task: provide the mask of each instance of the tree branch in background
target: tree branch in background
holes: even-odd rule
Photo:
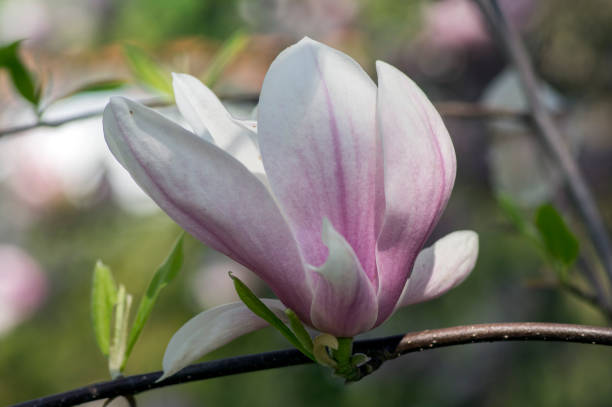
[[[509,118],[519,120],[529,120],[531,116],[526,112],[509,109],[503,109],[491,108],[478,104],[465,102],[451,101],[435,103],[442,116],[462,119],[483,120],[488,120],[504,118]],[[66,124],[74,122],[88,119],[102,115],[102,110],[97,110],[55,120],[43,120],[30,124],[11,127],[4,129],[0,129],[0,137],[22,133],[34,129],[42,127],[59,127]],[[221,100],[232,103],[248,103],[257,104],[259,95],[254,94],[252,95],[238,95],[221,97]],[[160,100],[148,100],[139,102],[150,107],[166,107],[171,105],[168,101]]]
[[[430,330],[383,338],[355,341],[354,351],[366,354],[372,359],[361,368],[362,377],[371,373],[377,369],[386,361],[404,354],[463,344],[487,342],[524,341],[547,341],[580,343],[612,346],[612,328],[565,324],[522,322],[524,323],[502,323],[470,325]],[[161,372],[155,372],[122,378],[111,381],[94,384],[70,391],[14,405],[13,407],[50,407],[71,406],[95,400],[133,395],[154,389],[177,384],[263,370],[311,363],[312,362],[297,350],[292,349],[231,358],[191,365],[178,373],[159,383],[155,381],[161,376]]]
[[[499,6],[496,0],[475,0],[488,21],[491,29],[507,51],[508,56],[518,72],[534,123],[542,137],[543,141],[560,165],[579,210],[584,219],[592,241],[609,278],[609,282],[612,283],[612,247],[600,212],[579,168],[555,123],[539,97],[538,88],[538,81],[526,49],[517,32],[505,16],[503,11]]]

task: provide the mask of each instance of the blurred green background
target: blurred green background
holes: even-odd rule
[[[306,35],[348,52],[371,73],[377,58],[392,63],[414,78],[435,102],[461,101],[522,111],[525,105],[504,57],[488,34],[477,10],[469,0],[419,1],[369,0],[130,0],[0,0],[0,45],[23,38],[22,56],[42,87],[46,104],[90,81],[119,78],[128,82],[125,87],[100,94],[82,94],[53,104],[43,113],[51,119],[102,107],[112,93],[142,98],[160,96],[155,90],[141,84],[128,63],[121,46],[132,43],[166,71],[184,71],[202,77],[226,40],[240,31],[247,41],[224,69],[214,88],[220,95],[247,96],[231,106],[239,114],[248,115],[269,63],[280,50]],[[141,196],[104,150],[100,117],[54,129],[41,129],[0,138],[0,302],[0,357],[0,405],[10,404],[108,379],[106,362],[96,347],[89,316],[92,269],[99,257],[112,268],[117,280],[139,299],[153,273],[168,252],[181,229]],[[545,321],[603,325],[609,323],[597,310],[558,288],[555,275],[532,244],[517,232],[496,198],[500,192],[510,196],[528,220],[541,203],[554,202],[581,240],[581,255],[597,267],[582,224],[564,190],[559,171],[535,141],[531,130],[520,120],[467,119],[444,115],[457,152],[458,178],[449,205],[430,241],[458,228],[478,231],[481,244],[477,267],[464,284],[437,300],[403,309],[367,337],[462,324],[510,321]],[[362,406],[374,404],[424,406],[609,406],[612,399],[612,349],[594,346],[545,343],[497,343],[448,348],[408,355],[385,364],[377,373],[347,387],[321,367],[307,366],[247,374],[172,387],[138,395],[139,405]],[[587,177],[608,225],[612,220],[612,133],[612,2],[597,0],[582,3],[565,0],[501,0],[509,18],[522,31],[539,73],[546,83],[544,93]],[[235,268],[191,237],[186,237],[184,266],[176,280],[163,292],[127,366],[126,375],[159,370],[164,348],[175,330],[201,310],[234,299],[226,271]],[[5,71],[0,71],[0,130],[31,122],[35,117],[30,106],[16,94]],[[209,355],[211,359],[289,347],[285,340],[271,328],[249,335]],[[582,273],[572,269],[571,279],[586,287]],[[248,283],[264,295],[266,289],[253,278]],[[12,283],[20,286],[19,295],[9,294]],[[177,116],[171,107],[165,114]]]

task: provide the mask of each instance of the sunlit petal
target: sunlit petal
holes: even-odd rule
[[[379,87],[378,93],[377,119],[383,147],[385,208],[383,226],[377,242],[377,259],[379,270],[379,295],[380,306],[379,321],[386,319],[393,310],[418,253],[437,222],[447,202],[455,179],[456,159],[452,142],[439,114],[421,90],[405,75],[394,67],[379,61],[377,65]]]
[[[479,247],[477,234],[472,231],[456,231],[445,236],[437,241],[433,245],[419,253],[410,277],[405,286],[399,302],[398,307],[430,300],[439,296],[458,285],[468,276],[475,266]]]

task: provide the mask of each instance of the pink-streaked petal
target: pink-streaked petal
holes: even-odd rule
[[[419,253],[410,277],[407,282],[397,306],[399,307],[430,300],[439,296],[463,282],[473,269],[476,263],[479,247],[477,234],[472,231],[456,231],[445,236],[437,241],[433,245]]]
[[[313,300],[311,310],[312,325],[320,331],[340,337],[351,337],[372,327],[377,318],[378,308],[375,289],[362,268],[353,250],[346,240],[335,230],[329,220],[324,219],[322,230],[322,240],[329,250],[329,254],[325,264],[318,268],[312,267]]]
[[[190,75],[173,73],[173,84],[177,108],[196,134],[209,141],[214,140],[214,143],[232,155],[253,172],[263,172],[263,166],[258,148],[256,144],[256,127],[252,121],[245,121],[234,119],[212,91],[196,78]]]
[[[277,296],[302,317],[308,318],[311,299],[311,292],[298,248],[287,223],[266,187],[239,162],[221,149],[166,119],[151,109],[123,98],[112,98],[104,113],[103,122],[106,141],[115,157],[130,173],[135,180],[163,210],[187,231],[208,245],[242,264],[257,274],[268,283]]]
[[[289,219],[306,260],[310,265],[321,266],[327,258],[327,249],[321,241],[321,220],[326,216],[354,250],[369,278],[375,282],[376,272],[374,251],[376,234],[375,228],[376,198],[382,203],[382,190],[377,196],[375,181],[377,173],[377,134],[375,122],[376,98],[376,86],[355,60],[342,53],[310,39],[306,38],[281,53],[272,64],[264,80],[258,110],[258,139],[266,172],[275,195]]]
[[[239,337],[256,330],[266,327],[268,323],[252,312],[241,302],[236,302],[219,306],[205,311],[192,318],[175,333],[168,344],[163,359],[163,373],[158,382],[170,376],[209,353]],[[281,319],[286,320],[284,312],[285,308],[279,300],[261,299]]]
[[[418,86],[399,70],[385,63],[377,61],[378,85],[377,122],[383,144],[385,212],[382,229],[377,241],[377,260],[379,275],[379,322],[387,318],[393,310],[418,253],[438,220],[451,193],[456,171],[456,159],[452,142],[439,114]]]

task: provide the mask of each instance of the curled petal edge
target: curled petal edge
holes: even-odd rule
[[[351,337],[361,332],[369,330],[373,326],[378,314],[378,307],[375,289],[362,267],[355,253],[345,238],[336,231],[330,221],[325,217],[322,228],[322,240],[329,250],[329,254],[325,263],[319,267],[310,266],[313,290],[311,312],[310,316],[314,327],[321,331],[341,337]]]

